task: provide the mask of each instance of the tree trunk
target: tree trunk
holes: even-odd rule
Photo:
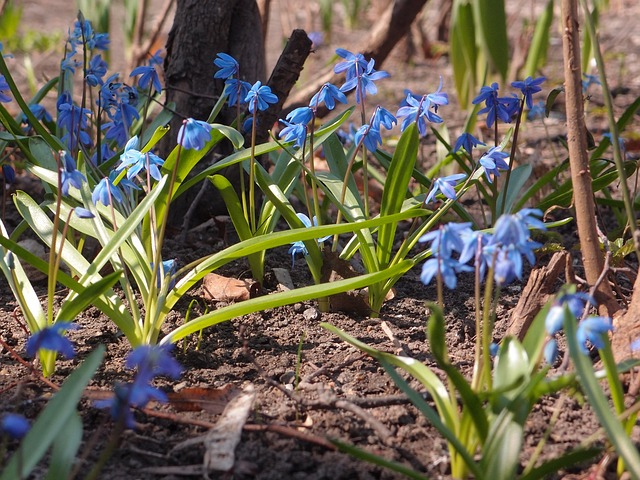
[[[176,144],[177,133],[184,118],[207,119],[217,99],[224,89],[224,81],[212,78],[216,70],[213,62],[217,54],[223,52],[232,56],[240,63],[240,77],[251,83],[265,78],[265,58],[260,15],[255,0],[178,0],[174,22],[167,40],[167,55],[165,60],[166,92],[167,102],[175,102],[176,115],[171,122],[171,130],[161,145],[161,153],[166,157]],[[171,205],[171,223],[179,225],[200,187],[196,186]],[[201,210],[203,219],[209,216],[226,212],[224,205],[219,197],[206,202],[207,208]],[[224,110],[217,122],[229,124],[236,115]],[[201,168],[206,167],[207,161],[202,160]],[[211,194],[215,193],[210,185]]]
[[[563,38],[564,71],[565,83],[566,105],[569,157],[578,232],[587,283],[591,286],[596,285],[604,267],[604,259],[599,247],[599,240],[595,214],[592,184],[588,155],[582,93],[582,83],[577,6],[577,0],[563,0],[561,5],[564,31]],[[608,280],[606,278],[598,284],[594,295],[602,313],[610,316],[619,309]]]

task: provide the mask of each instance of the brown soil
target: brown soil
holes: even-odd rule
[[[169,392],[192,387],[217,388],[254,384],[258,396],[237,450],[234,471],[224,474],[211,473],[210,478],[267,479],[346,479],[401,478],[395,474],[331,449],[323,439],[337,439],[409,466],[433,478],[448,478],[449,468],[446,442],[421,414],[403,398],[383,368],[318,325],[324,320],[380,349],[411,356],[435,368],[425,336],[425,302],[435,298],[435,287],[421,284],[417,267],[398,283],[395,298],[384,306],[380,319],[345,313],[318,314],[314,302],[263,311],[205,330],[201,340],[191,338],[177,346],[177,358],[186,369],[179,382],[158,384]],[[179,412],[173,405],[153,406],[150,411],[136,413],[137,429],[126,433],[100,478],[129,479],[173,479],[192,472],[199,476],[205,450],[201,444],[174,453],[172,449],[182,441],[206,434],[206,424],[214,424],[219,415],[205,411]],[[115,382],[130,379],[130,373],[124,369],[124,359],[130,348],[125,338],[93,307],[75,320],[82,328],[69,334],[79,353],[73,361],[61,360],[52,381],[59,384],[99,343],[106,347],[105,361],[90,386],[92,390],[110,390]],[[630,89],[616,97],[616,104],[622,109],[640,95],[639,38],[630,22],[640,11],[635,2],[620,0],[601,19],[604,46],[611,66],[612,86]],[[452,360],[466,375],[471,371],[475,335],[472,279],[461,277],[457,290],[446,292],[447,340]],[[4,349],[0,366],[0,402],[3,410],[17,411],[33,419],[44,406],[51,393],[32,370],[19,363]],[[384,67],[395,74],[395,80],[380,84],[380,100],[397,106],[403,87],[422,92],[436,89],[439,73],[445,76],[445,85],[452,85],[446,57],[435,60],[416,57],[411,65],[402,62],[397,54]],[[597,432],[600,426],[586,403],[568,398],[540,458],[555,458]],[[164,255],[184,263],[223,246],[219,231],[213,226],[191,236],[186,244],[169,241]],[[85,429],[85,445],[96,439],[97,443],[80,473],[85,474],[97,457],[112,427],[106,412],[93,408],[91,400],[83,400],[80,407]],[[0,331],[5,341],[21,355],[27,337],[15,312],[16,305],[4,280],[0,279]],[[73,21],[73,9],[61,0],[54,2],[25,2],[25,22],[33,26],[54,23],[59,29]],[[524,466],[547,429],[557,398],[550,396],[537,405],[527,424],[521,460]],[[522,146],[522,159],[543,165],[551,159],[543,127],[528,126]],[[323,47],[304,74],[313,75],[314,68],[326,60],[335,46],[349,48],[364,29],[352,33],[337,27],[330,47]],[[496,341],[506,329],[510,310],[515,306],[522,286],[517,284],[505,290],[498,309]],[[555,60],[546,71],[549,89],[561,83],[561,68],[558,59],[559,33],[554,30]],[[199,289],[179,304],[167,327],[182,324],[191,297],[199,300],[201,310],[206,306]],[[268,268],[291,265],[285,247],[267,253]],[[299,260],[291,273],[296,287],[311,284],[304,262]],[[576,477],[595,472],[598,465],[578,465],[572,472],[559,472],[551,478]],[[453,105],[448,125],[456,134],[465,117]],[[247,266],[241,262],[218,273],[241,277]],[[604,123],[596,114],[589,119],[598,140]],[[595,460],[604,464],[603,476],[613,478],[614,463],[606,464],[604,455]],[[50,54],[34,54],[38,65],[51,61]],[[382,329],[383,320],[390,327],[401,348]],[[9,212],[8,229],[17,225],[16,215]],[[508,2],[510,10],[522,10],[522,2]],[[563,133],[561,119],[553,124],[555,133]],[[566,248],[571,249],[576,241],[568,232]],[[47,17],[34,15],[47,3]],[[25,178],[24,188],[34,192],[33,182]],[[637,118],[629,132],[639,132]],[[270,47],[270,59],[279,47]],[[266,281],[267,292],[276,285]],[[32,478],[42,478],[43,469]],[[598,106],[597,93],[591,100]],[[427,153],[424,166],[431,162]],[[299,379],[297,390],[290,390]]]

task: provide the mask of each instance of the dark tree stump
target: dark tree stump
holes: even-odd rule
[[[183,119],[189,117],[205,121],[224,88],[224,82],[213,78],[216,68],[213,62],[218,53],[223,52],[232,56],[240,63],[240,77],[251,83],[265,78],[264,48],[260,15],[255,0],[178,0],[174,22],[167,40],[167,55],[165,60],[166,92],[167,102],[175,102],[176,115],[170,124],[171,130],[159,147],[164,158],[176,145],[178,131]],[[172,204],[170,224],[180,225],[188,209],[201,187],[196,186]],[[217,195],[206,202],[207,208],[199,209],[201,220],[227,211],[222,201]],[[236,115],[224,110],[217,121],[228,124]],[[209,158],[201,161],[200,170],[213,160]],[[215,196],[214,188],[210,186],[207,195]]]

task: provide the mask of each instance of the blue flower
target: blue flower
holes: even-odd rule
[[[427,260],[423,266],[421,274],[421,281],[426,285],[430,283],[434,276],[440,273],[448,289],[455,289],[457,284],[457,273],[473,271],[473,268],[454,259],[446,257],[438,256],[438,257]]]
[[[556,361],[558,354],[558,348],[557,343],[555,339],[551,338],[547,342],[544,347],[543,352],[543,356],[545,360],[549,365],[553,365]]]
[[[280,119],[280,123],[281,121],[285,126],[279,133],[279,138],[280,138],[287,142],[295,140],[294,147],[297,148],[301,148],[304,144],[307,134],[307,128],[305,124],[298,124],[290,123],[285,120]]]
[[[316,48],[320,47],[323,43],[324,39],[323,33],[318,31],[308,32],[308,38],[311,40],[312,44],[311,48],[315,49]]]
[[[471,154],[473,149],[479,145],[486,145],[468,132],[463,132],[458,138],[455,144],[453,151],[456,152],[463,148],[467,151],[467,153]]]
[[[359,76],[364,72],[368,65],[364,57],[361,53],[354,54],[342,48],[338,48],[335,53],[346,60],[337,64],[334,68],[334,73],[339,74],[345,71],[346,79],[348,81]]]
[[[251,88],[247,94],[244,101],[248,103],[248,111],[253,114],[256,110],[263,111],[269,107],[269,104],[273,104],[278,102],[277,95],[273,94],[269,86],[263,84],[258,80]]]
[[[582,85],[583,93],[586,93],[590,86],[593,85],[601,85],[598,75],[592,75],[584,73],[583,74],[584,79],[582,81]]]
[[[214,78],[227,79],[237,75],[239,71],[239,65],[237,61],[231,56],[225,53],[220,52],[222,53],[218,53],[216,58],[214,61],[214,65],[220,69],[214,74]]]
[[[149,152],[143,153],[137,150],[139,141],[137,136],[133,136],[127,143],[121,158],[121,163],[116,169],[118,172],[128,168],[127,175],[128,180],[136,176],[143,170],[147,170],[154,180],[160,181],[162,177],[159,167],[163,165],[164,161],[154,154]]]
[[[169,278],[168,290],[172,289],[175,285],[176,281],[173,277],[177,271],[177,262],[174,258],[169,260],[163,261],[161,263],[162,267],[162,271],[158,270],[157,281],[157,288],[160,289],[162,288],[162,282],[163,278]],[[152,271],[154,268],[154,264],[152,261],[151,266]]]
[[[570,314],[576,319],[580,319],[583,315],[585,308],[588,304],[595,306],[595,300],[589,295],[582,292],[576,293],[565,293],[556,298],[549,310],[545,319],[545,330],[551,335],[563,329],[564,315],[564,310],[566,306],[569,310]]]
[[[310,107],[300,107],[293,110],[286,115],[286,120],[291,123],[296,124],[302,124],[306,125],[312,120],[314,112]]]
[[[0,421],[0,431],[12,438],[18,440],[22,439],[28,432],[30,428],[29,421],[22,415],[11,413],[5,413]]]
[[[110,177],[115,176],[111,174],[109,178],[105,177],[96,185],[92,194],[92,201],[95,206],[99,202],[108,207],[114,200],[119,203],[122,203],[123,198],[119,188],[117,188]],[[114,174],[117,172],[111,172]]]
[[[147,378],[151,378],[160,375],[165,375],[175,379],[179,378],[182,372],[182,368],[172,355],[171,352],[174,346],[171,343],[166,345],[143,345],[138,347],[129,354],[125,363],[126,367],[130,369],[137,368],[139,375]]]
[[[308,256],[308,251],[303,241],[295,241],[297,242],[292,242],[292,244],[288,251],[288,253],[292,255],[292,269],[295,265],[295,258],[297,254],[301,254],[304,256]],[[296,213],[297,217],[301,220],[305,228],[310,228],[312,225],[312,223],[308,216],[303,213]],[[328,235],[317,239],[318,244],[321,245],[332,236]],[[317,219],[314,215],[313,220],[313,227],[318,225]]]
[[[208,122],[187,118],[183,123],[178,133],[178,143],[187,149],[200,150],[211,140],[211,133],[212,127]]]
[[[116,384],[113,397],[109,399],[95,402],[96,408],[109,408],[112,417],[115,421],[122,422],[128,428],[136,428],[131,408],[142,408],[150,401],[167,402],[167,394],[150,384],[157,375],[165,375],[178,379],[183,369],[176,360],[171,356],[172,345],[155,346],[145,345],[136,348],[126,359],[126,368],[137,368],[137,372],[133,382],[126,384]]]
[[[481,87],[480,94],[471,101],[474,104],[485,102],[486,107],[478,112],[478,115],[485,113],[488,113],[486,121],[486,124],[488,128],[492,127],[496,119],[496,117],[506,123],[510,122],[512,112],[497,95],[499,87],[497,83],[494,82],[491,86],[485,86]]]
[[[462,252],[465,245],[464,236],[471,232],[471,222],[461,223],[456,223],[450,222],[420,237],[419,242],[431,242],[431,248],[432,254],[444,258],[450,258],[453,252]]]
[[[308,105],[315,110],[317,109],[320,103],[324,102],[327,109],[332,110],[334,109],[337,101],[341,103],[347,103],[347,99],[344,93],[336,86],[330,83],[326,83],[320,88],[319,92],[314,95]]]
[[[373,152],[377,150],[378,146],[382,144],[382,140],[380,131],[372,126],[368,124],[363,124],[356,132],[354,138],[356,144],[359,145],[362,143],[368,150]]]
[[[605,342],[603,336],[606,332],[613,331],[612,321],[610,317],[596,316],[592,316],[585,319],[579,323],[576,335],[577,340],[582,352],[588,355],[588,350],[585,343],[588,341],[598,349],[603,349],[605,346]]]
[[[340,87],[340,91],[347,92],[356,89],[356,103],[360,104],[363,99],[368,95],[374,95],[378,92],[374,82],[380,79],[388,77],[390,75],[385,71],[375,71],[374,66],[375,62],[372,58],[367,64],[364,70],[358,75],[347,79],[346,83]]]
[[[546,117],[546,106],[545,101],[541,100],[535,104],[531,107],[527,114],[527,119],[529,120],[542,119]]]
[[[533,105],[532,96],[534,94],[541,91],[540,84],[544,82],[546,79],[544,76],[533,79],[530,75],[523,81],[516,81],[511,84],[515,88],[520,89],[524,97],[527,108],[531,109]]]
[[[59,126],[67,132],[63,137],[65,142],[71,151],[75,150],[79,141],[84,145],[91,145],[91,138],[87,132],[91,110],[79,107],[72,104],[69,96],[64,94],[59,97],[57,104],[58,114],[57,122]]]
[[[421,137],[427,135],[427,122],[436,123],[440,123],[444,120],[434,112],[438,105],[434,103],[434,111],[431,110],[431,101],[428,94],[418,98],[409,91],[404,101],[402,106],[397,110],[397,117],[405,117],[401,125],[401,131],[403,131],[412,123],[417,122],[419,132]]]
[[[234,107],[240,104],[246,103],[246,98],[251,88],[252,87],[250,83],[238,79],[230,78],[225,81],[225,88],[223,94],[228,97],[228,104],[230,107]]]
[[[4,179],[5,183],[11,185],[9,184],[14,184],[16,175],[15,171],[11,165],[7,164],[3,164],[2,167],[2,172]]]
[[[107,72],[107,64],[102,58],[100,54],[99,54],[92,57],[89,63],[89,66],[86,72],[85,79],[88,85],[94,87],[102,84],[103,80],[102,79]]]
[[[43,121],[50,122],[53,120],[52,117],[42,105],[38,104],[29,104],[29,109],[38,120]],[[21,122],[24,123],[29,124],[29,121],[26,115],[23,113],[21,118]]]
[[[61,63],[61,70],[68,73],[72,75],[75,74],[75,69],[82,66],[81,62],[74,58],[76,51],[71,51],[66,54],[64,59]]]
[[[370,123],[375,129],[380,130],[382,125],[385,128],[390,131],[397,122],[396,117],[390,112],[386,109],[380,106],[377,106],[372,115]]]
[[[499,170],[508,170],[509,166],[504,159],[508,158],[510,155],[502,151],[500,147],[491,147],[480,159],[479,163],[484,169],[484,171],[487,179],[491,184],[493,181],[491,177],[492,173],[496,177],[500,176]]]
[[[148,64],[151,66],[157,66],[162,65],[163,61],[162,55],[163,51],[163,49],[158,49],[154,54],[149,57]]]
[[[425,200],[425,203],[429,203],[434,199],[438,192],[440,192],[446,197],[453,200],[456,198],[456,193],[453,187],[457,185],[460,180],[466,178],[466,174],[461,173],[459,174],[455,174],[439,178],[434,181],[430,192]]]
[[[0,102],[6,103],[11,101],[11,97],[7,96],[7,92],[11,90],[4,76],[0,74]]]
[[[66,330],[74,330],[78,328],[78,325],[68,322],[57,322],[40,330],[32,335],[28,340],[26,346],[26,352],[29,357],[32,357],[41,349],[58,352],[62,354],[65,358],[72,359],[75,355],[73,345],[69,339],[63,335]]]
[[[499,217],[495,224],[493,239],[493,243],[498,243],[503,245],[516,244],[520,245],[526,243],[530,237],[529,229],[533,228],[541,230],[546,230],[546,225],[535,216],[542,216],[542,212],[537,209],[524,209],[515,214],[505,214]]]
[[[152,85],[156,92],[162,92],[162,86],[160,81],[159,76],[154,66],[139,66],[130,73],[130,77],[132,77],[140,75],[138,82],[139,87],[146,90]]]
[[[62,168],[60,169],[61,179],[61,192],[63,196],[68,196],[69,186],[73,186],[77,189],[81,189],[82,182],[86,181],[85,176],[76,169],[76,164],[73,158],[65,151],[61,151],[60,153]]]
[[[73,209],[75,214],[78,218],[84,219],[88,219],[95,218],[95,215],[90,211],[82,207],[76,207]]]
[[[486,253],[492,253],[493,249],[497,249],[497,254],[495,255],[494,274],[494,279],[497,285],[502,286],[510,284],[517,278],[521,280],[523,267],[522,254],[519,248],[513,244],[504,246],[490,245],[485,248]]]

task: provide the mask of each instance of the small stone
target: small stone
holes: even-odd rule
[[[320,314],[319,310],[314,307],[311,307],[304,310],[303,315],[304,319],[308,321],[315,320],[319,319],[320,315]]]

